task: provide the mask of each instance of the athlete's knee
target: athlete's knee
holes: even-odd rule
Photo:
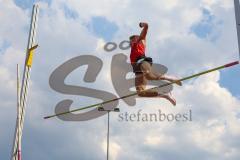
[[[147,97],[147,95],[146,91],[138,91],[137,93],[139,97]]]
[[[136,91],[138,96],[141,96],[143,93],[144,89],[141,88],[143,87],[136,86]]]
[[[137,93],[139,97],[154,97],[158,96],[158,92],[154,91],[150,91],[146,90],[148,91],[144,90],[142,91],[138,91]]]

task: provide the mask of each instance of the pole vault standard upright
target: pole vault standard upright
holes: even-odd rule
[[[238,38],[238,42],[239,54],[240,56],[240,5],[239,0],[234,0],[235,14],[236,21],[237,33],[238,37],[237,35]]]
[[[37,23],[38,21],[39,7],[36,3],[33,7],[32,12],[31,22],[30,26],[30,30],[28,39],[28,43],[26,51],[26,55],[24,67],[23,77],[22,81],[21,90],[18,89],[18,112],[16,125],[14,139],[12,151],[11,156],[11,160],[21,160],[21,143],[23,127],[24,122],[25,110],[27,99],[29,82],[30,78],[30,74],[34,52],[34,51],[37,47],[35,40],[36,38]],[[20,87],[19,83],[17,87]]]

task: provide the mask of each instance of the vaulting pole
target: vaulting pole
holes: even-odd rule
[[[30,78],[30,74],[34,52],[34,51],[38,46],[35,41],[36,37],[37,23],[38,21],[39,7],[36,3],[33,7],[32,12],[31,22],[27,48],[26,53],[23,76],[21,88],[19,97],[18,116],[16,124],[15,134],[11,156],[11,160],[21,160],[21,145],[22,133],[24,121],[25,114],[25,110],[27,99],[29,82]]]

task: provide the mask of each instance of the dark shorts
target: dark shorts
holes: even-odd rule
[[[136,74],[142,74],[143,72],[141,68],[141,66],[143,62],[148,62],[152,67],[152,58],[143,56],[144,57],[141,57],[137,58],[136,63],[133,64],[132,63],[133,72]],[[140,59],[141,60],[143,60],[139,63],[137,63]]]

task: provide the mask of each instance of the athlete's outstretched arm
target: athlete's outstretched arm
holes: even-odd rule
[[[143,22],[142,22],[138,25],[142,28],[143,28],[140,35],[139,40],[140,41],[141,40],[145,40],[146,38],[146,37],[148,30],[148,24]]]

